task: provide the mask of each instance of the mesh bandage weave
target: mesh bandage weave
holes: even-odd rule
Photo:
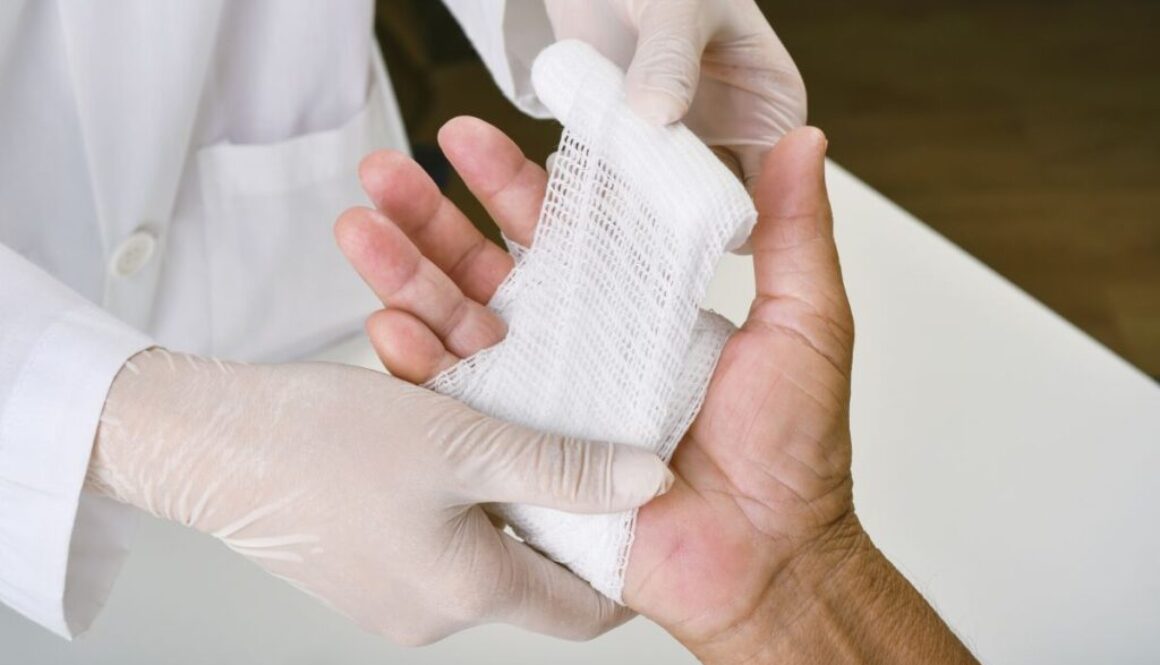
[[[746,237],[757,217],[745,189],[701,141],[683,126],[655,127],[638,118],[625,104],[622,72],[583,42],[563,41],[544,50],[535,61],[532,78],[537,95],[565,126],[531,248],[509,247],[518,262],[489,305],[508,323],[508,334],[501,343],[464,360],[434,378],[428,386],[494,416],[557,434],[645,446],[668,460],[698,410],[720,351],[734,327],[722,317],[698,308],[721,254]],[[505,505],[500,510],[518,535],[613,599],[620,601],[636,514],[579,515],[526,505]]]

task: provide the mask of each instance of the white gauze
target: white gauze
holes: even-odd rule
[[[625,103],[623,73],[585,43],[565,40],[545,49],[533,64],[532,79],[537,96],[565,126],[531,248],[510,246],[517,264],[488,305],[508,323],[504,341],[464,360],[434,378],[427,386],[499,418],[563,435],[635,445],[654,451],[667,461],[698,410],[720,351],[734,327],[722,317],[698,308],[722,252],[746,238],[757,216],[745,189],[704,144],[684,126],[655,127],[638,118]],[[581,515],[514,503],[498,507],[518,536],[585,579],[610,598],[620,602],[636,511],[605,515]]]

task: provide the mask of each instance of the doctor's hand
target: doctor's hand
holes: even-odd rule
[[[571,639],[590,638],[624,621],[631,615],[594,591],[587,584],[496,528],[479,504],[486,502],[525,502],[579,512],[612,512],[639,505],[667,489],[673,479],[659,458],[632,448],[553,437],[493,420],[454,401],[377,372],[340,365],[313,363],[262,366],[228,363],[154,349],[133,356],[114,379],[102,416],[87,477],[87,488],[216,536],[227,546],[366,627],[403,644],[427,643],[474,624],[504,622]]]
[[[659,623],[706,662],[970,662],[970,656],[921,597],[874,547],[853,512],[849,410],[853,323],[841,277],[824,180],[825,138],[814,128],[791,131],[768,155],[754,191],[759,217],[752,239],[756,292],[747,321],[725,346],[702,408],[671,460],[678,479],[672,491],[640,508],[622,595],[629,606]],[[363,161],[361,180],[379,210],[353,209],[340,218],[335,231],[346,254],[387,305],[367,322],[372,341],[389,370],[412,381],[425,381],[454,361],[503,339],[502,325],[479,312],[512,265],[507,253],[483,238],[413,162],[398,153],[379,152]],[[530,247],[547,175],[498,130],[474,118],[457,118],[442,128],[440,142],[451,163],[508,237]]]
[[[662,125],[681,120],[710,147],[750,185],[759,171],[762,157],[782,135],[805,123],[807,106],[805,86],[794,62],[753,0],[544,0],[557,39],[576,38],[587,42],[625,69],[628,103],[645,118]]]

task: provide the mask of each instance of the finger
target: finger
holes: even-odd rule
[[[474,427],[458,428],[446,448],[453,456],[452,465],[464,498],[472,503],[490,502],[531,504],[576,513],[609,513],[635,508],[668,491],[673,482],[673,475],[659,458],[651,452],[628,445],[594,442],[548,434],[491,419],[483,419]]]
[[[390,374],[411,383],[422,384],[432,379],[441,372],[455,364],[460,358],[446,350],[442,342],[428,326],[408,312],[395,309],[384,309],[376,312],[369,317],[366,323],[367,333],[378,356]]]
[[[498,619],[538,633],[574,640],[592,639],[631,619],[635,615],[626,608],[616,604],[566,569],[542,556],[523,543],[505,535],[501,539],[513,578],[500,592]]]
[[[577,0],[565,1],[553,0],[544,4],[556,41],[576,39],[587,43],[623,70],[627,68],[635,49],[636,29],[627,21],[617,20],[609,21],[601,11],[593,11],[591,0]]]
[[[448,351],[462,358],[500,342],[506,331],[504,323],[495,313],[463,294],[447,275],[421,254],[400,229],[376,211],[364,208],[355,208],[344,212],[336,224],[335,231],[339,246],[358,272],[386,306],[408,312],[431,329]]]
[[[363,160],[359,168],[360,179],[368,195],[377,208],[400,228],[429,260],[446,273],[470,299],[483,303],[487,302],[513,265],[512,259],[504,250],[487,240],[455,205],[443,196],[436,185],[421,167],[404,153],[385,150],[373,153]]]
[[[629,106],[642,117],[658,125],[670,124],[683,118],[689,109],[700,78],[701,58],[710,32],[709,27],[699,15],[701,2],[664,2],[646,4],[637,22],[639,30],[636,51],[626,74],[626,95]]]
[[[754,260],[757,297],[749,319],[773,326],[793,329],[834,360],[845,360],[852,336],[852,320],[843,284],[833,232],[832,214],[825,183],[824,159],[827,142],[821,131],[810,126],[791,131],[767,154],[754,188],[758,219],[751,238]]]
[[[543,202],[547,184],[547,174],[541,166],[527,159],[517,145],[499,129],[477,118],[462,115],[447,122],[440,130],[438,137],[441,148],[468,188],[473,193],[507,237],[526,247],[531,246],[533,234]]]

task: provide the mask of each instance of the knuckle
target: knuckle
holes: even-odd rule
[[[655,31],[643,38],[637,49],[637,61],[633,63],[636,71],[643,73],[643,79],[639,81],[642,85],[674,91],[692,92],[700,69],[701,55],[696,36],[682,32]]]
[[[600,494],[606,494],[607,478],[613,454],[611,444],[596,444],[572,437],[561,437],[555,440],[555,445],[546,446],[542,453],[541,470],[539,476],[546,485],[543,489],[555,497],[564,500],[575,500],[581,498],[587,490],[593,490]]]

